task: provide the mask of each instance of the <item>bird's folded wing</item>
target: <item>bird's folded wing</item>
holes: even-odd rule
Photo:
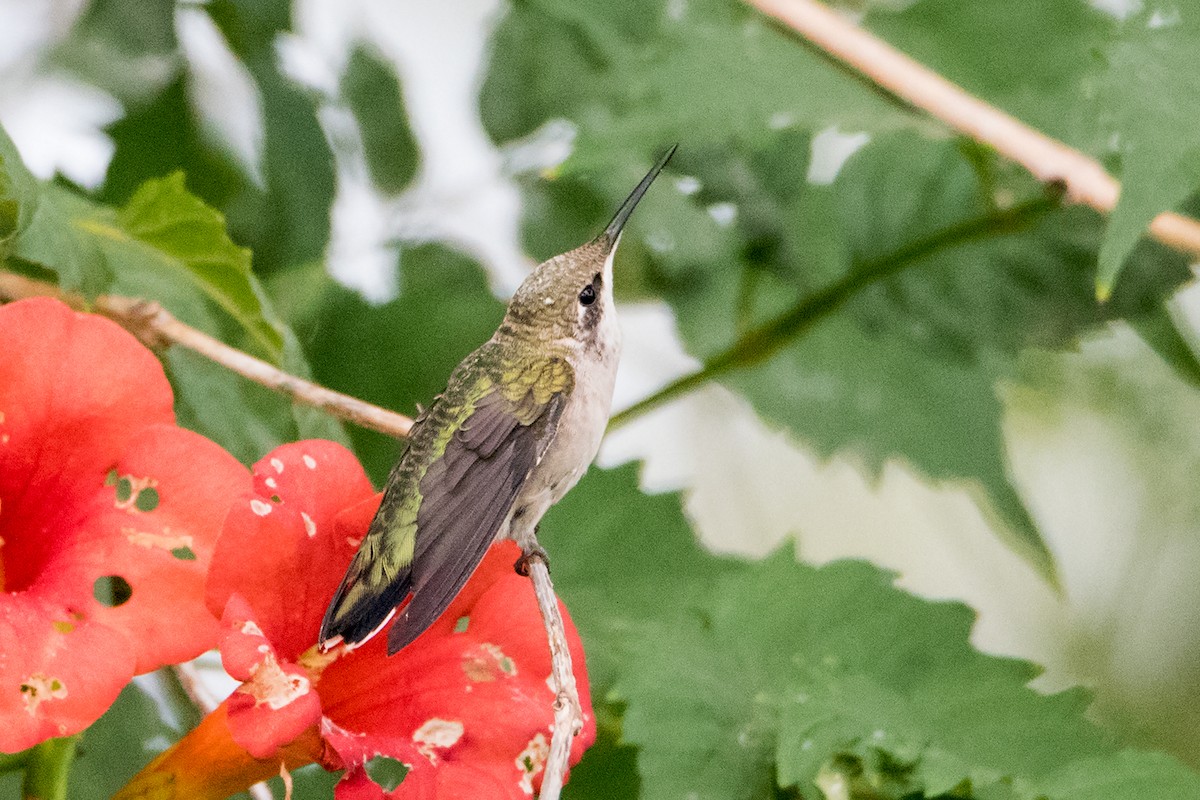
[[[520,413],[499,393],[491,393],[480,400],[466,422],[448,441],[443,455],[430,468],[420,484],[422,500],[417,520],[416,548],[412,570],[412,599],[388,634],[389,652],[396,652],[418,636],[442,614],[472,574],[509,513],[520,490],[557,427],[564,397],[556,392],[532,414]]]

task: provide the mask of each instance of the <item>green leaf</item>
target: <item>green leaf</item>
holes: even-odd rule
[[[291,32],[291,0],[215,0],[205,7],[235,53],[252,75],[261,97],[264,126],[263,176],[266,190],[235,198],[238,203],[228,209],[231,219],[235,218],[235,229],[246,234],[243,240],[253,251],[261,275],[320,261],[330,232],[329,212],[334,194],[334,165],[329,145],[317,119],[317,102],[310,92],[282,73],[277,48],[278,37]]]
[[[808,794],[821,769],[848,757],[868,772],[882,768],[876,783],[904,774],[904,788],[933,796],[965,783],[980,788],[1002,781],[1031,781],[1045,778],[1076,759],[1108,755],[1112,751],[1103,734],[1084,718],[1088,697],[1079,691],[1043,696],[1025,686],[1038,670],[1028,663],[986,656],[972,649],[968,640],[973,615],[964,605],[923,601],[891,587],[891,577],[864,563],[838,562],[816,569],[795,563],[790,553],[782,553],[713,582],[703,606],[640,640],[617,691],[627,700],[625,739],[637,744],[645,797],[747,798],[765,796],[775,784]]]
[[[1182,333],[1181,326],[1186,325],[1185,319],[1177,321],[1164,304],[1159,313],[1147,314],[1131,321],[1132,326],[1136,329],[1139,335],[1174,371],[1179,378],[1195,387],[1200,388],[1200,359],[1192,344]]]
[[[1200,104],[1200,88],[1191,77],[1196,49],[1200,41],[1200,21],[1190,6],[1185,14],[1178,4],[1166,4],[1131,16],[1106,51],[1106,70],[1098,80],[1097,114],[1103,124],[1112,129],[1121,163],[1122,190],[1100,250],[1096,290],[1101,298],[1108,298],[1130,251],[1157,213],[1173,209],[1200,186],[1200,131],[1190,110]],[[1155,16],[1167,20],[1163,25],[1151,24]]]
[[[419,153],[406,117],[402,88],[393,67],[379,57],[374,51],[357,45],[352,51],[341,82],[341,92],[360,126],[367,164],[375,184],[385,192],[397,194],[409,184],[415,175]]]
[[[15,199],[13,184],[4,167],[3,156],[0,156],[0,261],[8,257],[8,244],[17,231],[19,226],[20,203]]]
[[[175,412],[180,425],[199,432],[214,440],[243,463],[252,464],[276,446],[297,437],[291,424],[287,401],[283,396],[250,382],[202,356],[184,348],[172,348],[165,353],[164,364],[175,393]]]
[[[700,598],[706,597],[718,576],[739,572],[744,566],[740,561],[712,556],[701,548],[682,513],[677,495],[646,496],[637,489],[636,468],[631,466],[609,471],[593,468],[568,495],[548,512],[540,527],[539,538],[550,555],[555,585],[583,637],[594,698],[602,701],[641,637],[667,633],[679,615],[698,607]]]
[[[251,275],[251,254],[249,250],[235,245],[226,234],[224,217],[187,191],[182,173],[177,172],[165,178],[146,182],[117,214],[116,222],[124,234],[147,247],[141,254],[129,253],[131,263],[140,255],[152,263],[138,263],[138,270],[174,271],[179,282],[189,282],[237,321],[259,348],[273,361],[279,361],[283,345],[282,336],[265,318],[263,304]],[[124,266],[112,256],[116,269],[124,273]],[[106,233],[115,238],[120,234],[111,230]]]
[[[107,129],[116,149],[109,165],[104,185],[97,191],[96,200],[112,205],[123,205],[147,181],[182,170],[188,177],[189,189],[210,205],[226,213],[235,239],[241,242],[252,242],[253,224],[261,194],[231,155],[220,149],[202,127],[192,106],[187,87],[188,76],[182,70],[139,103],[128,109],[126,115]],[[262,262],[261,254],[256,253],[258,264]]]
[[[612,798],[626,798],[630,800],[640,797],[635,748],[617,741],[617,732],[603,725],[602,720],[598,725],[597,741],[584,753],[582,760],[571,768],[569,783],[564,787],[563,796],[569,800],[608,800]]]
[[[481,97],[484,122],[495,139],[502,141],[526,135],[550,119],[565,117],[575,123],[581,140],[571,167],[605,169],[623,152],[655,153],[676,140],[693,149],[730,140],[761,141],[777,129],[795,127],[814,129],[833,124],[876,130],[915,123],[917,117],[837,68],[751,8],[718,1],[578,4],[556,0],[529,0],[515,4],[494,36],[492,66]]]
[[[50,55],[52,63],[73,73],[86,83],[110,93],[128,106],[145,102],[174,76],[180,65],[175,34],[175,2],[167,0],[92,0],[87,6],[66,37],[55,45]]]
[[[105,290],[112,280],[112,274],[102,251],[100,238],[108,233],[102,220],[94,218],[89,204],[63,189],[39,181],[27,170],[7,133],[0,127],[0,171],[4,176],[0,183],[0,203],[6,223],[2,253],[6,259],[21,259],[56,272],[63,288],[94,296]]]
[[[334,178],[331,151],[316,119],[316,100],[280,72],[275,37],[290,31],[290,3],[285,0],[216,0],[203,5],[238,58],[252,75],[260,97],[264,123],[262,176],[252,176],[210,136],[187,95],[188,73],[180,68],[130,108],[127,116],[109,129],[116,148],[100,198],[112,204],[123,204],[145,181],[179,170],[186,172],[192,191],[226,215],[235,239],[253,250],[256,270],[262,275],[305,265],[322,257],[329,231],[329,211],[333,196]],[[171,51],[172,61],[181,62],[180,53]]]
[[[300,340],[310,355],[316,380],[320,384],[386,408],[413,415],[419,405],[427,406],[445,387],[448,376],[461,359],[489,339],[503,317],[504,306],[491,295],[481,268],[469,259],[436,244],[404,249],[401,254],[403,293],[393,302],[377,306],[368,305],[359,295],[336,285],[316,266],[312,272],[278,276],[270,285],[278,296],[294,295],[317,284],[324,290],[306,304],[289,309]],[[383,481],[401,450],[401,444],[391,437],[353,427],[350,432],[359,458],[378,483]]]
[[[1093,153],[1108,144],[1095,128],[1084,90],[1100,65],[1095,54],[1117,27],[1114,18],[1093,4],[1064,0],[1048,0],[1016,9],[996,3],[978,3],[971,0],[923,0],[901,3],[871,0],[863,24],[915,60],[1034,127]]]
[[[786,426],[821,454],[851,454],[876,474],[889,459],[904,459],[933,481],[956,481],[983,493],[984,507],[999,515],[1021,550],[1051,573],[1045,547],[1008,476],[995,383],[1010,373],[1020,349],[1032,345],[1059,347],[1106,318],[1150,314],[1187,275],[1181,260],[1152,247],[1140,249],[1127,280],[1107,306],[1098,305],[1092,290],[1092,260],[1100,235],[1098,218],[1081,209],[1053,210],[1024,179],[1001,184],[995,192],[1034,192],[1028,210],[993,210],[996,198],[985,194],[977,172],[954,144],[899,134],[879,138],[851,158],[830,188],[773,179],[779,161],[802,144],[784,135],[773,145],[781,151],[695,159],[686,165],[705,188],[695,196],[700,203],[722,201],[738,209],[730,226],[647,202],[642,225],[676,231],[680,241],[700,240],[699,227],[722,243],[704,253],[647,250],[660,293],[674,306],[684,343],[709,364],[706,372],[744,393],[764,416]],[[730,170],[748,177],[729,181]]]
[[[960,0],[919,0],[894,13],[885,3],[874,4],[865,20],[867,26],[922,63],[1029,124],[1102,160],[1121,179],[1123,189],[1100,248],[1096,288],[1102,300],[1112,294],[1119,271],[1152,217],[1173,208],[1200,186],[1200,134],[1189,111],[1200,99],[1190,65],[1200,38],[1200,24],[1191,5],[1170,1],[1131,5],[1105,13],[1097,4],[1050,0],[1013,12],[1001,5]]]
[[[1200,797],[1200,776],[1167,754],[1126,750],[1112,757],[1082,760],[1071,764],[1049,779],[1040,783],[1038,789],[1053,800],[1091,800],[1098,797],[1107,800],[1142,800],[1146,798],[1170,798],[1174,800],[1195,800]]]
[[[24,797],[36,800],[66,800],[69,774],[75,759],[80,736],[76,735],[64,738],[49,739],[32,748],[27,757],[23,790]]]

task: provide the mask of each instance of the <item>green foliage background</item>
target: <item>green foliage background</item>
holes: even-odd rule
[[[1121,19],[1076,0],[1013,5],[959,0],[855,4],[864,26],[978,95],[1104,162],[1126,186],[1110,219],[1062,203],[1053,189],[874,88],[747,7],[727,0],[611,2],[520,0],[507,8],[492,35],[479,109],[494,143],[511,147],[564,118],[576,133],[570,157],[551,173],[514,175],[524,193],[526,249],[542,259],[591,237],[664,144],[681,143],[669,176],[696,178],[697,192],[652,191],[635,217],[619,258],[622,299],[669,303],[685,346],[705,366],[674,392],[716,380],[750,402],[760,416],[821,456],[851,456],[872,476],[897,459],[928,480],[973,486],[1001,536],[1054,583],[1058,566],[1008,467],[1001,386],[1022,398],[1066,392],[1056,355],[1119,325],[1137,330],[1179,392],[1194,394],[1200,367],[1167,302],[1190,275],[1183,257],[1140,237],[1157,211],[1193,204],[1200,174],[1193,60],[1200,37],[1200,9],[1187,2],[1144,2]],[[570,798],[1200,798],[1195,742],[1120,712],[1095,725],[1085,690],[1043,695],[1029,689],[1033,664],[980,654],[967,642],[974,615],[964,605],[920,600],[893,587],[892,576],[865,562],[803,566],[782,551],[757,564],[711,555],[698,546],[677,495],[644,496],[634,467],[593,471],[542,525],[557,584],[585,639],[601,738],[573,775]],[[383,406],[409,412],[438,392],[454,363],[490,334],[504,311],[479,264],[443,243],[403,243],[399,297],[376,307],[331,281],[322,265],[335,186],[332,154],[318,117],[322,99],[284,77],[274,48],[293,23],[288,1],[214,0],[203,7],[259,89],[265,131],[260,179],[214,142],[188,100],[189,66],[175,37],[175,4],[95,0],[46,63],[109,91],[128,112],[108,129],[117,151],[98,191],[33,178],[9,139],[0,133],[0,256],[6,269],[46,278],[89,296],[107,292],[156,299],[183,320],[284,368]],[[248,464],[280,442],[316,435],[351,443],[378,483],[399,451],[396,443],[296,407],[186,352],[165,354],[182,423],[215,439]],[[404,111],[404,89],[388,61],[364,42],[349,54],[337,93],[360,127],[369,176],[385,194],[412,186],[423,158]],[[193,720],[169,720],[137,685],[83,739],[70,797],[105,797]],[[828,126],[871,134],[829,186],[808,181],[813,138]],[[296,798],[328,796],[332,779],[308,768],[298,776]],[[151,80],[140,66],[153,59],[170,66]],[[723,203],[737,209],[732,222],[711,211]],[[1114,384],[1089,373],[1099,396]]]

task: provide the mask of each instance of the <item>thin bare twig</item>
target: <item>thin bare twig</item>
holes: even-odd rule
[[[572,739],[583,727],[583,715],[572,665],[572,660],[558,603],[545,560],[533,557],[529,562],[529,573],[548,635],[552,661],[552,678],[556,694],[554,726],[550,748],[545,767],[539,800],[558,800],[568,767]]]
[[[1025,168],[1039,180],[1048,183],[1061,181],[1066,187],[1068,200],[1108,214],[1115,206],[1122,187],[1095,159],[1034,129],[976,97],[815,0],[745,0],[802,35],[812,43],[893,94],[922,109],[968,137],[988,145]],[[1200,256],[1200,221],[1172,212],[1164,212],[1155,217],[1148,230],[1159,242],[1192,256]]]
[[[100,296],[90,309],[116,321],[153,349],[175,344],[188,348],[246,378],[290,396],[294,401],[312,405],[340,418],[401,439],[409,434],[413,420],[291,375],[180,322],[157,304],[120,296]],[[530,575],[546,631],[552,660],[552,676],[556,692],[554,728],[540,796],[544,800],[557,800],[569,763],[571,740],[582,729],[583,717],[562,617],[546,563],[536,558],[529,561]],[[87,306],[80,296],[64,292],[55,285],[0,271],[0,299],[14,300],[36,296],[53,296],[78,309]],[[181,665],[176,671],[194,703],[207,712],[215,706],[198,692],[197,677],[191,665]]]

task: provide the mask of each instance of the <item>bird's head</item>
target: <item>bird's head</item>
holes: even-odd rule
[[[572,338],[585,344],[595,341],[605,327],[615,326],[615,309],[613,301],[613,260],[624,226],[641,198],[675,152],[673,145],[645,176],[622,204],[602,233],[590,242],[543,262],[523,282],[510,302],[505,321],[511,330],[536,332],[539,338],[552,340]]]

